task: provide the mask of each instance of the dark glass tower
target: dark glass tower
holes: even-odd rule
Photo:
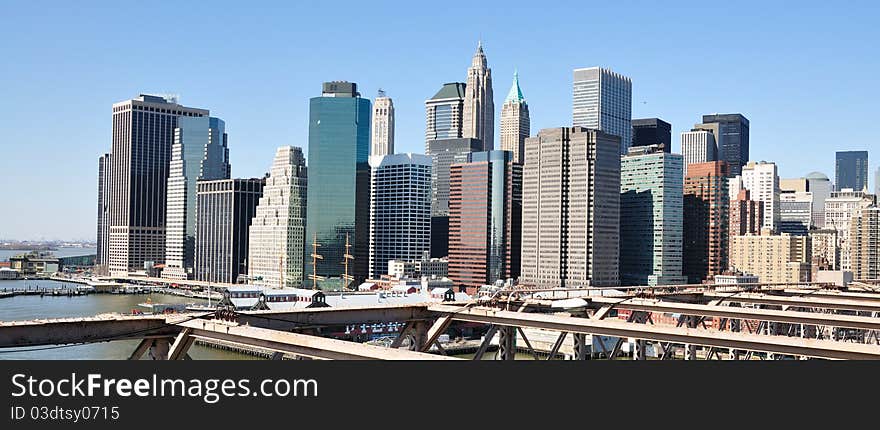
[[[349,261],[348,272],[354,279],[354,285],[361,284],[368,274],[369,238],[370,169],[369,165],[371,104],[369,100],[360,97],[355,83],[343,82],[329,82],[323,84],[323,95],[310,99],[309,142],[308,199],[305,245],[305,283],[313,272],[328,279],[318,284],[323,288],[336,288],[341,285],[340,276],[344,271],[347,237],[351,246],[350,253],[355,258]],[[311,257],[314,239],[319,245],[316,252],[324,258],[318,260],[314,271]]]
[[[729,176],[733,177],[741,174],[742,167],[749,162],[749,120],[740,113],[722,114],[703,115],[702,120],[703,124],[696,126],[701,129],[709,129],[715,131],[716,140],[718,144],[718,160],[727,161],[729,168]]]
[[[861,191],[867,187],[868,179],[868,151],[838,151],[836,154],[835,185],[835,189],[839,191],[845,188],[851,188],[855,191]]]
[[[644,119],[632,119],[633,138],[632,147],[641,146],[658,145],[667,153],[671,153],[671,125],[659,118],[648,118]]]

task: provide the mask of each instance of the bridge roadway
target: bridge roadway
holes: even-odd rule
[[[187,358],[186,351],[195,339],[220,340],[304,357],[330,359],[445,359],[444,356],[372,346],[288,331],[313,327],[371,322],[407,322],[407,330],[416,331],[418,349],[426,352],[452,321],[467,321],[499,327],[535,328],[571,333],[599,335],[719,348],[725,348],[830,359],[880,359],[880,346],[855,343],[758,334],[725,332],[695,328],[665,326],[555,314],[507,311],[494,308],[476,307],[474,303],[379,306],[375,307],[303,309],[285,312],[265,311],[238,314],[234,323],[207,320],[214,314],[161,316],[114,316],[5,323],[0,323],[0,348],[97,342],[121,339],[144,339],[131,357],[138,358],[148,351],[155,358]],[[666,302],[633,298],[625,300],[594,297],[595,305],[607,310],[612,306],[635,309],[739,318],[876,329],[875,318],[839,315]]]

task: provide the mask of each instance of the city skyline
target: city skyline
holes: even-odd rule
[[[104,32],[122,11],[82,11],[95,14],[95,28],[73,28],[65,21],[72,11],[61,5],[52,12],[29,5],[12,6],[19,19],[5,26],[10,41],[31,33],[32,19],[43,13],[45,34],[31,41],[29,52],[11,42],[7,56],[12,67],[0,73],[3,82],[13,82],[6,97],[12,102],[0,107],[0,123],[6,143],[0,167],[41,199],[28,199],[24,190],[12,190],[10,208],[0,216],[0,236],[19,239],[94,239],[96,195],[78,190],[93,190],[96,182],[95,159],[110,146],[110,124],[106,119],[113,103],[145,93],[180,92],[182,105],[205,107],[227,121],[233,177],[261,177],[276,145],[305,145],[308,133],[308,99],[314,95],[314,87],[328,78],[359,82],[363,94],[373,94],[380,87],[395,95],[397,152],[422,152],[424,129],[424,102],[445,82],[463,81],[476,41],[481,39],[495,76],[511,76],[515,68],[527,77],[533,130],[571,125],[571,70],[595,65],[609,68],[633,79],[633,118],[659,117],[673,124],[673,152],[681,153],[676,137],[707,114],[741,112],[751,121],[751,159],[777,162],[780,178],[800,177],[815,170],[834,177],[834,151],[870,150],[875,140],[857,125],[868,121],[877,89],[868,83],[879,67],[876,59],[859,58],[849,42],[871,36],[858,22],[869,14],[855,14],[845,20],[822,14],[817,5],[788,20],[777,13],[774,23],[759,21],[751,32],[707,27],[708,39],[739,36],[746,42],[762,39],[768,43],[733,48],[733,54],[749,58],[747,65],[718,67],[718,60],[684,70],[661,67],[711,43],[678,31],[662,37],[670,48],[669,57],[639,56],[635,38],[621,33],[611,46],[588,46],[574,55],[565,46],[589,38],[566,30],[542,29],[525,40],[505,26],[507,19],[491,18],[484,25],[440,30],[447,40],[425,38],[422,25],[436,16],[415,16],[405,27],[374,38],[397,43],[368,49],[345,58],[323,59],[316,56],[324,49],[288,48],[294,60],[267,53],[277,44],[315,29],[312,23],[298,29],[264,29],[251,36],[273,42],[267,51],[257,51],[249,68],[232,67],[222,73],[196,73],[203,59],[215,69],[239,61],[252,46],[240,43],[224,44],[227,36],[219,36],[206,49],[186,47],[162,55],[181,66],[176,72],[154,60],[138,60],[121,74],[113,66],[133,59],[119,49],[130,36],[111,38]],[[843,84],[828,83],[821,91],[835,93],[847,99],[836,109],[814,98],[816,91],[802,92],[804,80],[824,80],[831,70],[838,70],[842,60],[846,70],[859,71]],[[178,16],[167,18],[167,9],[137,10],[127,12],[148,19],[161,16],[173,22],[190,22],[196,7],[183,7]],[[55,59],[70,84],[58,84],[34,51]],[[806,30],[819,21],[839,34],[833,44]],[[39,112],[50,102],[64,119],[46,127]],[[398,67],[359,66],[380,51]],[[804,116],[823,117],[823,130],[799,130]],[[358,7],[344,13],[366,21],[384,11]],[[749,78],[751,87],[719,88],[717,81]],[[342,49],[351,29],[328,41],[326,49]],[[694,12],[674,7],[668,18],[685,22]],[[501,98],[495,98],[494,129],[499,130]],[[256,16],[246,14],[237,19],[252,31]],[[540,11],[523,11],[535,17],[560,12],[552,6]],[[415,45],[430,45],[414,59],[405,59]],[[649,12],[634,12],[633,19],[647,24]],[[297,63],[315,61],[315,71],[303,71]],[[826,65],[811,61],[816,55],[831,56]],[[50,45],[61,33],[75,36]],[[873,156],[868,172],[876,171],[877,156]],[[785,43],[800,40],[793,53]],[[770,15],[777,6],[763,6],[762,11]],[[94,65],[81,58],[104,58]],[[114,55],[101,56],[106,49],[114,49]],[[494,89],[503,96],[506,85]],[[252,109],[268,101],[267,109]],[[103,67],[109,71],[96,73],[94,67]],[[242,14],[232,8],[221,13]],[[262,73],[252,73],[251,66],[259,67]],[[810,150],[792,150],[806,144]],[[498,5],[481,5],[488,10]],[[406,40],[411,33],[421,36]]]

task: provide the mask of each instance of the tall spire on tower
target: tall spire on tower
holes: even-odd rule
[[[483,48],[479,39],[477,48],[472,60],[472,64],[467,73],[467,80],[465,88],[465,97],[463,109],[463,118],[462,137],[480,139],[484,150],[492,150],[494,146],[494,107],[491,74]]]
[[[505,100],[505,103],[510,101],[519,102],[525,100],[520,87],[518,77],[518,73],[515,69],[512,85],[508,94]]]

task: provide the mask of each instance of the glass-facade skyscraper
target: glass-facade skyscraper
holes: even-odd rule
[[[657,285],[684,284],[688,280],[682,275],[683,235],[683,159],[682,155],[667,153],[659,144],[645,146],[641,145],[632,147],[626,156],[621,158],[621,183],[620,216],[624,221],[620,223],[620,277],[623,285]]]
[[[356,286],[368,276],[369,241],[370,169],[369,165],[371,104],[369,100],[360,97],[355,83],[343,82],[324,83],[322,96],[310,99],[308,194],[305,271],[308,284],[308,275],[315,274],[329,279],[318,284],[323,288],[337,288],[341,283],[336,281],[345,270],[343,265],[347,239],[350,245],[349,253],[355,258],[349,261],[348,270]],[[324,257],[318,260],[314,271],[310,255],[313,251],[313,240],[318,242],[317,253]]]
[[[868,179],[868,151],[839,151],[836,153],[835,186],[838,191],[849,188],[855,191],[861,191],[867,189]]]
[[[178,118],[178,125],[175,129],[168,179],[167,200],[165,260],[165,268],[162,273],[163,278],[186,280],[193,278],[195,251],[197,192],[197,181],[206,180],[228,179],[230,175],[230,168],[225,121],[212,117],[184,117]]]

